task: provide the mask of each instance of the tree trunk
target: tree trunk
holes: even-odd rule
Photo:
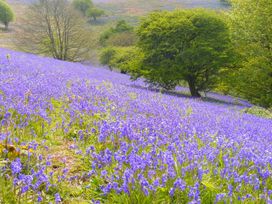
[[[197,89],[196,90],[195,82],[195,78],[193,77],[189,77],[187,81],[189,85],[190,92],[193,98],[194,97],[201,97],[201,96]]]
[[[5,30],[8,30],[8,23],[6,22],[4,23],[5,27]]]
[[[127,71],[122,69],[119,71],[123,74],[126,74],[127,72]]]

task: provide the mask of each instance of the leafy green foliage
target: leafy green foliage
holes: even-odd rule
[[[271,14],[272,10],[272,2],[263,0],[257,2],[253,0],[233,0],[232,2],[233,10],[230,16],[231,21],[232,35],[233,40],[239,52],[242,53],[241,58],[241,64],[240,68],[237,72],[232,74],[237,83],[230,84],[230,86],[236,85],[234,87],[238,94],[256,104],[268,107],[272,106],[272,46],[271,48],[272,43],[271,26],[267,26],[267,23],[271,22],[272,18]]]
[[[14,19],[14,14],[13,12],[7,3],[1,0],[0,1],[0,22],[4,24],[6,29],[8,29],[8,26],[10,22]]]
[[[144,55],[142,66],[139,70],[140,75],[146,78],[148,82],[162,87],[168,89],[173,89],[182,79],[188,82],[192,96],[200,96],[199,92],[213,87],[217,75],[221,67],[228,66],[230,59],[230,41],[228,28],[220,15],[212,11],[201,9],[194,9],[192,10],[182,10],[171,12],[156,12],[151,14],[141,22],[139,29],[138,27],[139,46]]]
[[[112,68],[118,68],[122,73],[126,73],[131,66],[133,60],[138,54],[138,49],[134,47],[136,40],[136,35],[132,26],[130,26],[126,21],[122,20],[117,22],[116,26],[111,28],[107,30],[101,35],[100,39],[100,43],[104,48],[101,52],[100,58],[100,62],[102,65],[106,65]]]
[[[112,32],[113,32],[119,33],[129,31],[133,31],[133,27],[128,24],[127,23],[126,21],[122,20],[120,21],[118,21],[115,27],[116,28],[112,28]]]
[[[115,57],[111,60],[111,64],[115,67],[121,70],[121,73],[126,73],[129,66],[130,60],[132,60],[135,56],[138,53],[136,52],[134,47],[126,47],[122,48],[116,48],[116,55],[113,56]]]
[[[116,50],[111,47],[110,47],[103,49],[100,56],[100,63],[103,65],[108,65],[111,69],[112,64],[111,66],[111,61],[114,57],[116,53]]]
[[[129,68],[134,67],[132,66],[133,60],[138,53],[138,52],[137,48],[133,47],[109,47],[104,49],[103,49],[100,56],[100,63],[103,65],[107,65],[111,68],[117,68],[122,72],[120,73],[125,73],[129,71]]]

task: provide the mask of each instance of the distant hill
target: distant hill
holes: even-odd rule
[[[180,5],[187,8],[197,7],[214,8],[226,8],[227,6],[222,1],[218,0],[154,0],[143,1],[141,0],[93,0],[94,2],[100,4],[100,3],[105,4],[105,3],[116,4],[123,4],[119,6],[122,6],[130,4],[135,4],[133,5],[141,4],[141,3],[145,5],[163,5],[167,7],[173,7],[173,5]]]
[[[93,0],[94,3],[101,4],[107,4],[105,3],[114,4],[119,4],[120,7],[131,4],[132,5],[142,4],[147,5],[147,4],[156,6],[153,8],[157,10],[156,5],[163,5],[167,7],[173,7],[173,5],[181,5],[184,7],[189,8],[196,7],[215,8],[226,8],[226,6],[222,1],[218,0],[150,0],[146,1],[140,0]],[[28,4],[33,2],[37,0],[7,0],[8,3],[13,3]]]

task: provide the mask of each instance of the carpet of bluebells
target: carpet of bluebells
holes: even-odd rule
[[[0,49],[0,203],[272,203],[272,120],[267,119],[244,113],[240,110],[250,104],[233,105],[229,96],[212,95],[218,98],[227,103],[215,103],[173,94],[162,93],[149,88],[141,81],[131,82],[128,76],[104,69],[45,58],[4,49]]]

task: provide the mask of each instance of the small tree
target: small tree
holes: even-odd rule
[[[1,22],[5,25],[5,29],[8,30],[9,23],[14,19],[14,15],[12,10],[11,9],[8,4],[0,0],[0,22]]]
[[[87,12],[87,16],[91,18],[93,18],[94,21],[96,21],[98,17],[100,17],[104,15],[105,14],[104,10],[99,9],[95,7],[90,8]]]
[[[151,14],[141,22],[138,32],[139,41],[138,45],[144,55],[142,65],[138,71],[139,76],[145,77],[149,83],[162,86],[167,89],[173,88],[182,80],[187,81],[190,89],[191,95],[195,97],[200,97],[200,91],[204,91],[212,87],[215,82],[215,79],[220,68],[228,65],[229,59],[230,42],[228,29],[225,23],[216,12],[202,9],[194,9],[192,10],[183,10],[171,12],[156,12]]]
[[[20,28],[18,35],[18,46],[25,51],[34,52],[40,54],[50,55],[57,59],[73,61],[80,61],[86,58],[91,44],[88,30],[86,28],[86,23],[70,4],[69,0],[39,0],[36,4],[31,5],[26,15],[26,19],[24,19],[24,24]]]
[[[86,15],[88,10],[93,7],[93,2],[90,0],[74,0],[73,2],[73,6],[78,10],[84,15]]]

